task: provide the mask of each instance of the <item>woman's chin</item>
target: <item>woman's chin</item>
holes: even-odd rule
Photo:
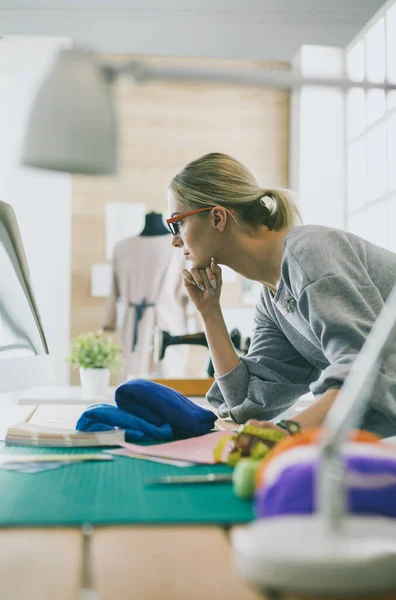
[[[203,260],[198,259],[190,254],[185,257],[186,262],[188,265],[189,269],[194,268],[199,269],[197,270],[206,269],[210,264],[210,259],[208,260],[203,259]]]

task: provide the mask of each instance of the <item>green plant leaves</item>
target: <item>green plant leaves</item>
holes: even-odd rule
[[[78,336],[74,341],[71,348],[71,352],[67,359],[74,367],[91,368],[108,368],[112,370],[118,370],[122,364],[122,351],[120,346],[112,341],[110,337],[104,337],[102,330],[94,333],[91,332]]]

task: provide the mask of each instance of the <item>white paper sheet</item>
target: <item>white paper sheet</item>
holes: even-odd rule
[[[111,287],[112,268],[110,264],[94,264],[91,268],[91,297],[108,297],[110,293]]]
[[[110,203],[106,205],[106,260],[111,261],[113,257],[114,246],[120,241],[130,237],[137,236],[143,229],[145,220],[146,206],[140,203]]]

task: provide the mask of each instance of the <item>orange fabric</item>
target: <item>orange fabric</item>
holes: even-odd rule
[[[255,482],[257,488],[263,480],[264,473],[272,459],[280,454],[293,447],[317,444],[321,436],[323,430],[319,427],[314,429],[306,430],[296,434],[287,437],[278,442],[268,454],[261,462],[257,470]],[[382,439],[378,436],[370,432],[362,430],[356,430],[351,432],[349,439],[349,441],[353,441],[367,443],[376,443]]]

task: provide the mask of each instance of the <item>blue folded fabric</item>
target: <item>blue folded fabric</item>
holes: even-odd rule
[[[76,425],[77,431],[84,431],[93,432],[109,430],[113,429],[117,427],[121,429],[125,430],[125,438],[127,442],[146,441],[171,441],[173,438],[173,432],[171,426],[166,423],[159,425],[153,424],[139,417],[129,413],[117,407],[106,404],[98,404],[90,407],[81,415]]]
[[[213,412],[196,405],[180,393],[168,387],[149,380],[139,379],[134,379],[124,383],[118,387],[115,393],[115,402],[119,408],[158,427],[169,424],[172,429],[175,439],[181,439],[198,436],[207,433],[212,429],[217,418]]]

